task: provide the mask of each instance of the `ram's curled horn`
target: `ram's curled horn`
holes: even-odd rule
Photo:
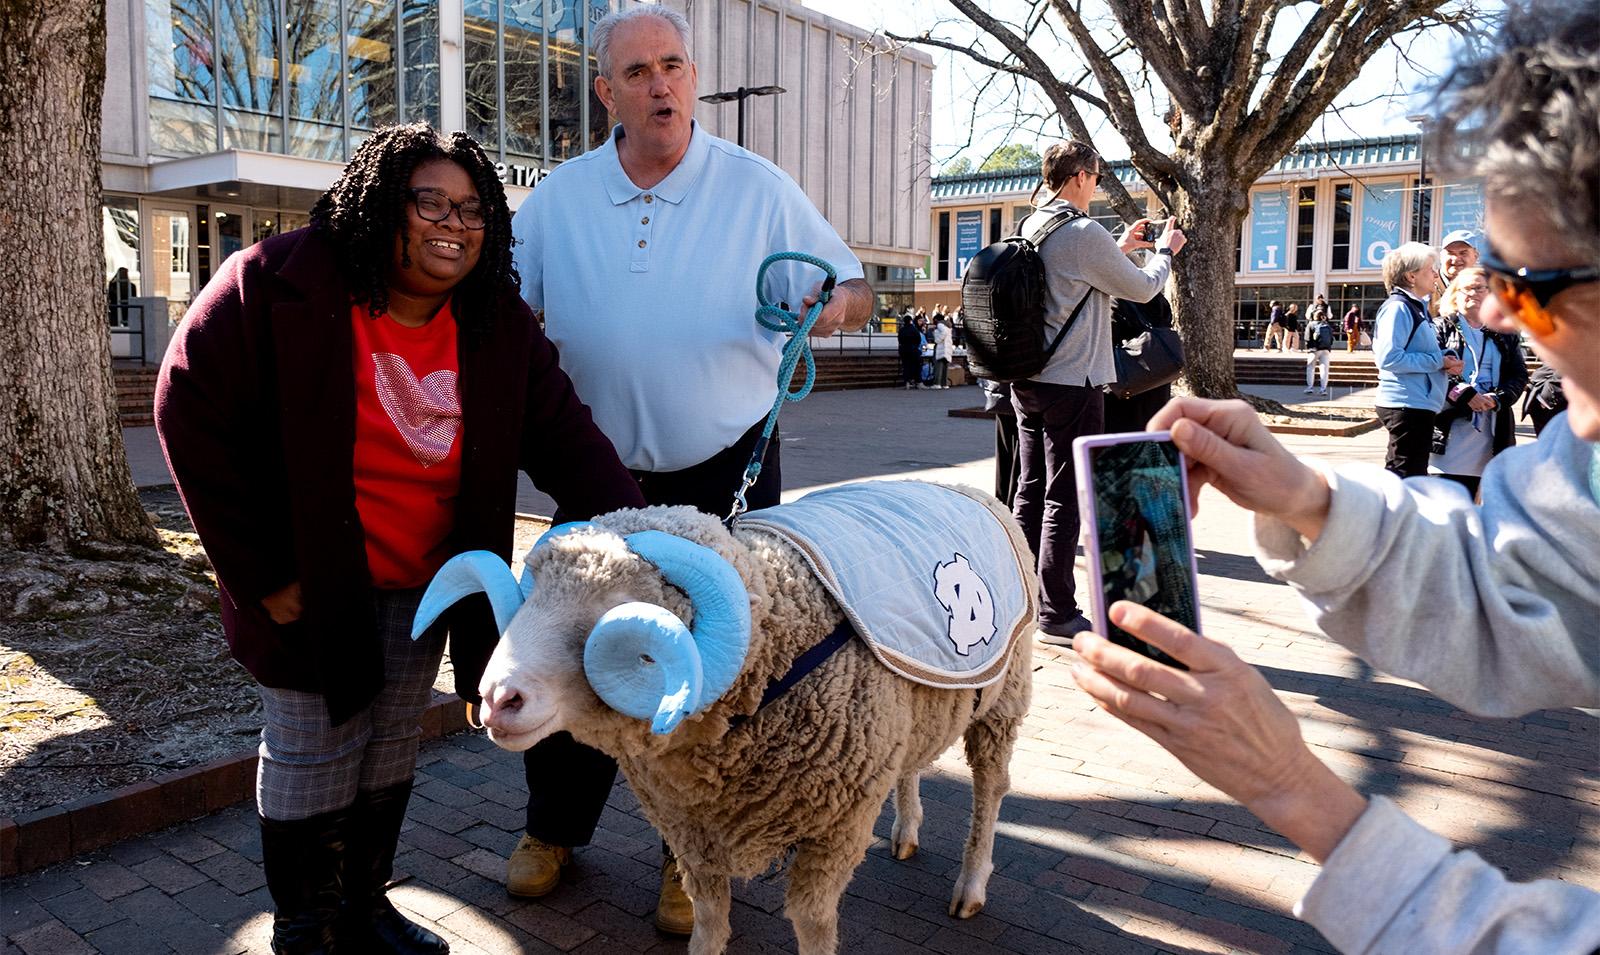
[[[553,526],[539,537],[524,559],[522,572],[519,584],[524,601],[532,596],[534,589],[534,579],[531,567],[533,555],[543,546],[555,538],[571,532],[597,526],[585,520],[576,522],[567,522]]]
[[[668,733],[683,716],[698,712],[725,693],[740,673],[748,650],[751,626],[749,598],[743,581],[729,562],[709,548],[661,531],[643,531],[624,538],[629,549],[657,567],[666,581],[684,592],[694,607],[694,626],[691,632],[674,616],[658,606],[648,616],[636,609],[617,616],[620,607],[602,617],[590,633],[585,650],[585,670],[592,688],[614,709],[637,718],[651,718],[653,732]],[[645,646],[658,645],[661,656]],[[610,667],[620,667],[624,672],[610,672]]]
[[[702,660],[691,633],[677,616],[657,605],[632,601],[611,609],[598,620],[584,649],[584,668],[592,689],[607,705],[629,717],[651,721],[653,733],[666,734],[702,703]]]
[[[521,589],[509,566],[502,558],[488,551],[469,551],[451,558],[435,575],[425,592],[414,618],[411,638],[415,640],[445,612],[463,598],[480,592],[486,594],[490,601],[498,631],[504,634],[524,600]]]

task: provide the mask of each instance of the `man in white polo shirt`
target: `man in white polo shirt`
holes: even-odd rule
[[[857,259],[792,180],[770,162],[705,132],[692,120],[698,74],[688,51],[689,26],[679,13],[648,4],[610,15],[596,25],[592,39],[599,65],[594,90],[619,123],[605,146],[563,163],[544,179],[515,215],[516,261],[525,300],[545,315],[547,334],[560,350],[562,367],[652,504],[687,504],[721,516],[728,513],[761,426],[775,398],[783,337],[756,324],[756,273],[765,256],[780,251],[808,252],[833,264],[840,280],[812,333],[818,336],[865,325],[875,301]],[[555,888],[572,847],[588,843],[614,778],[614,761],[560,733],[524,754],[529,786],[528,832],[509,861],[507,887],[516,896],[538,896]],[[768,272],[768,299],[801,308],[813,305],[823,274],[814,267],[788,261]],[[693,915],[668,859],[656,923],[665,931],[688,935]],[[775,505],[781,491],[780,443],[773,439],[748,501],[752,508]]]

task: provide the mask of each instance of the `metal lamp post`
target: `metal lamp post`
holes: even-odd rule
[[[783,87],[772,85],[753,87],[740,87],[735,90],[707,94],[699,97],[700,101],[715,104],[719,104],[731,101],[737,101],[737,144],[741,147],[745,146],[746,123],[745,100],[751,96],[763,96],[781,94],[787,92]]]
[[[1416,241],[1424,241],[1423,233],[1431,213],[1431,201],[1425,201],[1425,197],[1429,197],[1431,193],[1427,177],[1427,160],[1426,141],[1427,127],[1432,117],[1425,114],[1413,114],[1405,118],[1419,127],[1419,157],[1420,163],[1418,187],[1413,212],[1414,227],[1413,234]]]

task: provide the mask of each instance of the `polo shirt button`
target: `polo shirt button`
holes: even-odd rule
[[[648,204],[653,202],[653,195],[647,194],[643,197],[643,201]]]
[[[649,217],[646,216],[641,219],[641,224],[648,225],[650,221]]]
[[[646,247],[646,241],[641,239],[638,243],[638,247],[642,249]]]

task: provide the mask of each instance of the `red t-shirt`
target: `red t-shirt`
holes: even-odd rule
[[[354,449],[354,487],[373,585],[384,590],[424,586],[447,558],[446,540],[453,528],[461,468],[460,447],[461,409],[458,392],[457,327],[448,303],[420,329],[403,326],[387,315],[373,317],[365,305],[356,303],[350,312],[354,335],[353,363],[356,386],[356,429]]]

